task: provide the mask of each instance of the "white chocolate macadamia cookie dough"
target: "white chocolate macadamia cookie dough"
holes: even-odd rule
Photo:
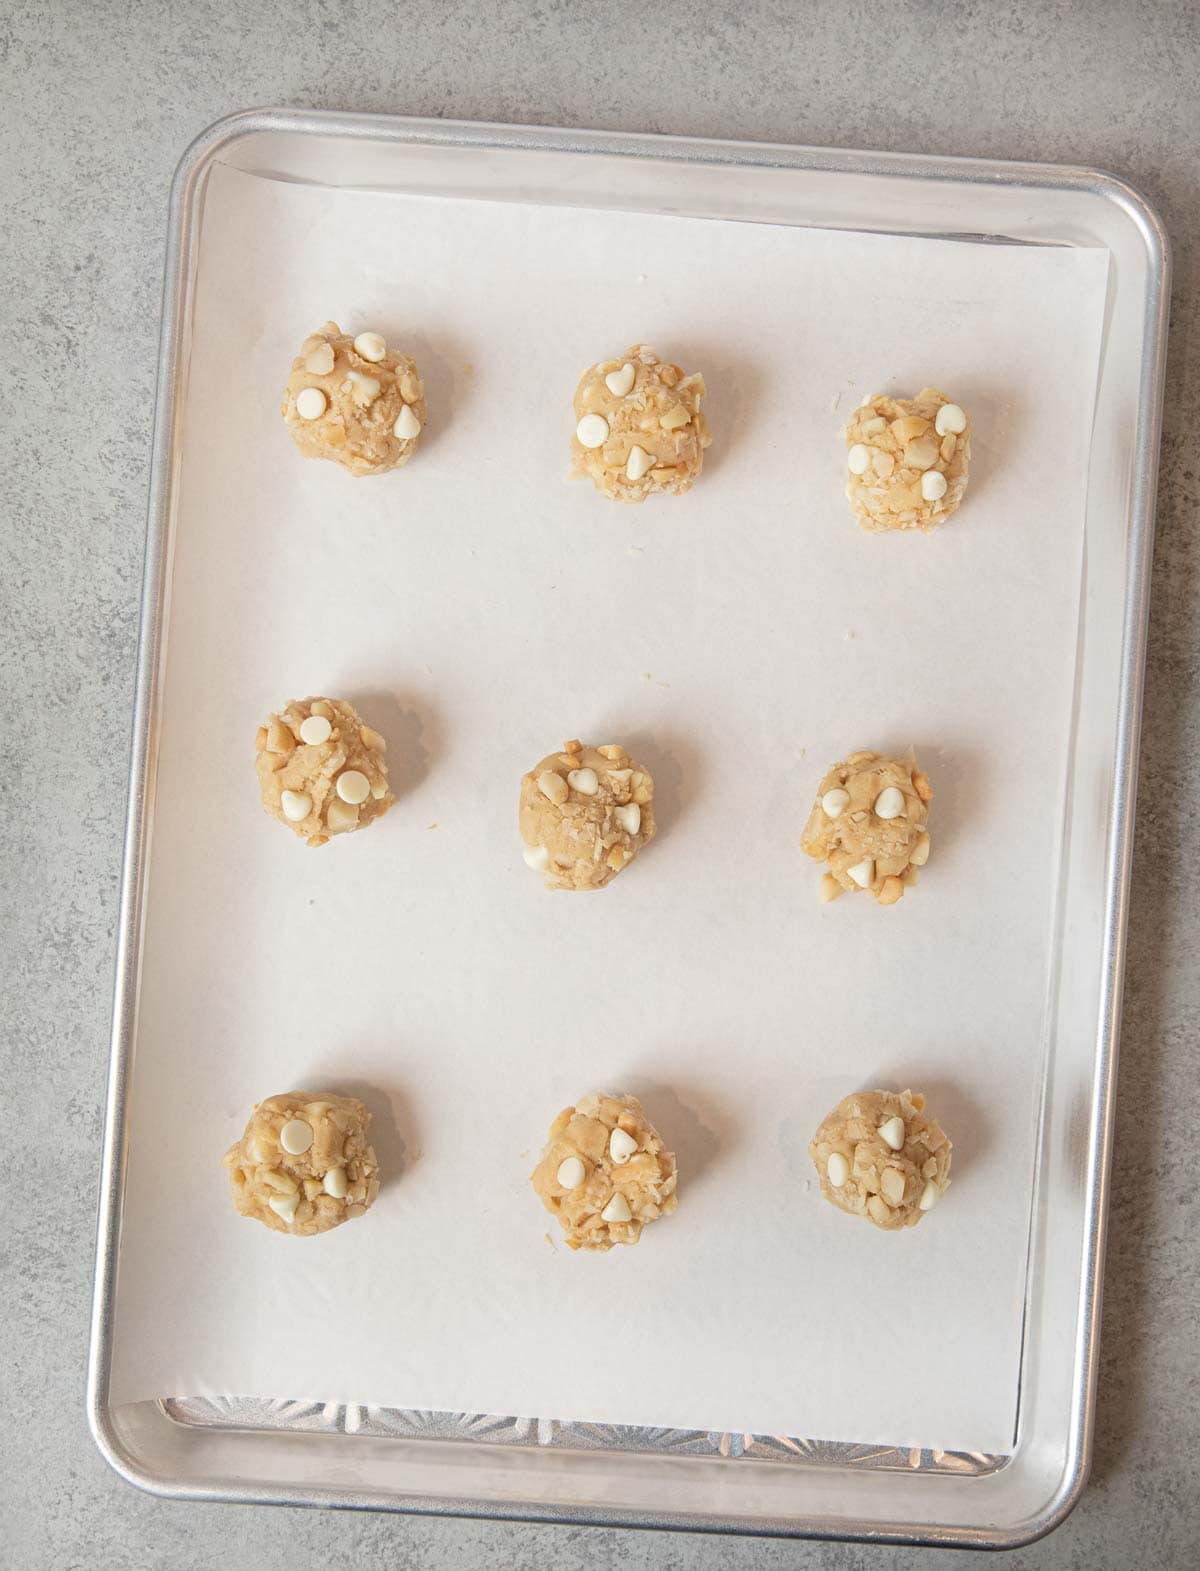
[[[583,373],[574,398],[575,426],[572,475],[589,477],[597,489],[611,499],[636,503],[657,492],[680,494],[687,491],[702,471],[704,449],[712,442],[700,405],[707,391],[701,373],[684,374],[679,366],[662,361],[648,346],[635,344],[619,359],[600,361]]]
[[[906,1090],[898,1094],[880,1090],[849,1095],[823,1120],[808,1149],[820,1178],[821,1191],[832,1204],[849,1213],[864,1217],[886,1231],[915,1226],[949,1186],[952,1145],[937,1121],[924,1113],[925,1096]]]
[[[520,780],[519,828],[527,865],[543,875],[547,889],[599,889],[611,881],[654,836],[653,781],[648,771],[629,757],[622,746],[610,743],[594,749],[574,740],[565,742],[563,752],[547,756]]]
[[[369,330],[351,338],[332,321],[306,339],[294,363],[283,394],[282,414],[294,441],[304,455],[334,460],[357,476],[379,474],[403,466],[413,454],[426,419],[425,392],[414,360],[404,353],[390,350],[381,334]]]
[[[933,793],[927,777],[916,767],[915,758],[891,759],[863,750],[834,766],[821,781],[813,808],[802,835],[801,847],[809,856],[828,865],[819,890],[822,902],[832,901],[843,891],[869,892],[881,906],[894,904],[917,879],[917,871],[929,858],[930,838],[925,826]]]
[[[633,1245],[639,1241],[643,1225],[676,1210],[677,1165],[635,1096],[589,1095],[559,1114],[549,1130],[549,1143],[530,1181],[548,1210],[558,1218],[570,1249],[608,1250],[615,1244]]]
[[[375,1199],[379,1189],[378,1162],[366,1135],[371,1116],[360,1100],[331,1093],[292,1092],[270,1097],[257,1105],[240,1140],[225,1155],[224,1164],[230,1171],[234,1208],[276,1230],[302,1236],[317,1234],[363,1214]]]
[[[265,810],[312,846],[323,846],[331,837],[366,827],[385,813],[396,801],[388,786],[385,739],[362,720],[349,702],[322,698],[309,698],[289,703],[281,713],[271,715],[257,733],[255,766]]]
[[[873,394],[858,407],[845,429],[848,471],[847,496],[859,524],[868,531],[921,529],[927,531],[949,519],[963,498],[968,478],[970,423],[964,411],[936,389],[925,388],[914,399],[896,399]]]

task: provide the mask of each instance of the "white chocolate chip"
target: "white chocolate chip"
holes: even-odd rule
[[[940,407],[935,418],[935,430],[940,437],[949,434],[959,435],[966,430],[967,418],[961,407],[951,402]]]
[[[301,390],[296,397],[296,412],[302,419],[311,420],[319,418],[325,411],[327,407],[327,399],[325,394],[320,388],[310,387]]]
[[[366,800],[370,793],[370,785],[366,776],[358,770],[349,769],[342,772],[338,777],[336,783],[337,794],[343,802],[357,806]]]
[[[411,440],[419,436],[421,429],[421,424],[414,410],[407,403],[398,415],[393,427],[393,433],[399,440]]]
[[[355,404],[361,408],[368,408],[380,394],[381,384],[377,379],[360,372],[351,370],[342,384],[342,390],[350,393]]]
[[[842,1187],[847,1181],[850,1171],[849,1163],[843,1154],[835,1151],[830,1154],[827,1164],[827,1176],[831,1185],[836,1188]]]
[[[842,788],[834,788],[824,793],[821,799],[821,808],[825,815],[832,819],[838,818],[850,802],[850,794]]]
[[[634,366],[627,362],[619,370],[607,373],[605,377],[606,384],[610,392],[617,397],[623,397],[630,392],[634,384],[636,372]]]
[[[612,1197],[601,1213],[602,1220],[611,1223],[623,1223],[631,1220],[632,1214],[628,1202],[623,1194],[618,1191]]]
[[[898,1116],[893,1116],[880,1126],[878,1133],[883,1140],[892,1150],[897,1151],[901,1150],[904,1144],[905,1134],[904,1120]]]
[[[329,720],[323,716],[314,714],[307,717],[300,725],[300,737],[303,742],[310,745],[319,745],[327,741],[331,733],[332,728]]]
[[[921,489],[923,500],[930,502],[936,502],[944,496],[947,490],[947,479],[939,470],[929,469],[921,476]]]
[[[328,342],[323,342],[309,352],[304,361],[304,370],[310,374],[317,375],[327,375],[334,369],[335,357],[333,348]]]
[[[527,866],[536,872],[544,872],[549,865],[550,857],[548,849],[543,846],[539,845],[532,847],[527,846],[523,847],[523,858]]]
[[[586,1176],[586,1169],[582,1160],[577,1156],[568,1156],[558,1167],[556,1176],[558,1184],[564,1189],[573,1190],[579,1187],[584,1183]]]
[[[325,1192],[334,1198],[341,1199],[345,1197],[348,1189],[347,1173],[343,1167],[335,1167],[327,1171],[323,1180],[323,1185]]]
[[[284,1124],[280,1132],[280,1144],[285,1152],[292,1155],[301,1155],[311,1147],[314,1138],[312,1128],[306,1121],[299,1119],[291,1119]]]
[[[300,1196],[298,1190],[296,1193],[270,1198],[268,1202],[269,1207],[286,1223],[290,1225],[293,1220],[300,1201]]]
[[[326,825],[333,832],[347,832],[357,827],[359,822],[359,811],[357,805],[349,804],[335,796],[329,802],[326,812]]]
[[[598,788],[598,778],[596,773],[593,769],[587,767],[570,771],[567,776],[568,785],[581,794],[589,796],[597,794]]]
[[[635,481],[641,478],[655,466],[656,458],[639,446],[635,445],[631,448],[628,458],[626,468],[626,476],[631,480]]]
[[[623,830],[632,837],[639,833],[641,822],[641,808],[636,802],[614,808],[614,818]]]
[[[281,806],[285,817],[291,822],[299,822],[306,818],[312,811],[312,800],[308,793],[285,790],[281,794]]]
[[[874,877],[874,861],[870,858],[866,858],[847,869],[847,876],[861,888],[865,889],[869,887]]]
[[[901,790],[894,786],[887,786],[878,796],[874,805],[874,812],[880,819],[889,820],[904,816],[905,812],[905,799]]]
[[[637,1150],[637,1142],[623,1129],[617,1126],[611,1133],[609,1143],[609,1154],[613,1162],[617,1165],[624,1165]]]
[[[366,331],[356,336],[353,345],[356,352],[361,358],[373,363],[377,363],[383,360],[387,351],[386,342],[382,335],[374,331]]]
[[[870,449],[862,443],[856,443],[849,448],[847,455],[847,463],[849,471],[856,475],[864,474],[871,462],[871,456]]]
[[[928,1211],[933,1207],[939,1197],[939,1192],[934,1182],[931,1180],[926,1182],[918,1204],[920,1211]]]
[[[609,425],[602,415],[592,413],[581,417],[576,428],[576,438],[585,449],[600,448],[609,437]]]

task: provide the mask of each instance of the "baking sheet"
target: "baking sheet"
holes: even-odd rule
[[[974,245],[316,190],[216,169],[208,191],[191,349],[120,1277],[113,1399],[234,1392],[999,1450],[1011,1444],[1054,886],[1070,711],[1087,447],[1102,322],[1107,253]],[[229,1210],[219,1156],[262,1094],[321,1083],[367,1096],[390,1181],[367,1220],[305,1244],[249,1227]],[[716,441],[706,477],[689,498],[620,511],[562,480],[579,368],[638,337],[707,372]],[[552,1113],[596,1084],[638,1090],[681,1158],[681,1210],[633,1250],[580,1259],[553,1245],[526,1178]],[[412,346],[428,377],[432,419],[421,454],[403,474],[365,483],[296,458],[277,414],[279,386],[298,341],[329,314]],[[662,831],[642,862],[592,901],[547,895],[521,862],[514,821],[518,775],[566,735],[625,740],[656,772]],[[313,856],[261,816],[249,761],[255,725],[285,698],[321,690],[351,695],[389,737],[402,800],[380,827]],[[912,745],[935,781],[934,856],[918,890],[891,913],[849,899],[823,910],[796,842],[817,778],[851,747]],[[960,519],[931,540],[862,537],[845,510],[839,421],[863,393],[930,382],[971,408],[973,486]],[[920,1084],[957,1144],[954,1188],[916,1233],[884,1238],[818,1200],[804,1149],[819,1117],[849,1088]]]

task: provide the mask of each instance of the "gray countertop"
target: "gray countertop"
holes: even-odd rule
[[[1045,1541],[1008,1558],[1019,1567],[1175,1567],[1193,1563],[1200,1531],[1196,1129],[1200,1124],[1194,1040],[1200,1025],[1197,920],[1200,772],[1193,767],[1199,722],[1200,552],[1195,530],[1200,483],[1200,204],[1200,7],[1132,0],[961,0],[960,4],[745,0],[741,4],[443,0],[259,0],[259,4],[9,0],[0,10],[4,82],[0,301],[3,389],[0,662],[7,764],[0,774],[0,896],[6,961],[0,971],[6,1166],[0,1351],[9,1419],[0,1429],[0,1565],[24,1568],[423,1567],[725,1567],[966,1565],[973,1555],[165,1503],[137,1494],[108,1471],[86,1433],[82,1400],[97,1177],[168,181],[183,146],[211,120],[252,104],[298,105],[1098,164],[1128,177],[1159,207],[1174,243],[1175,282],[1095,1457],[1091,1486],[1071,1519]]]

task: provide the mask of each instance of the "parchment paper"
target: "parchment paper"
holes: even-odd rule
[[[1060,822],[1067,767],[1086,466],[1108,262],[1104,252],[905,240],[777,227],[311,189],[218,169],[207,194],[190,356],[119,1290],[114,1399],[237,1393],[1000,1451],[1011,1445]],[[258,1098],[293,1087],[356,1091],[370,1103],[387,1183],[369,1216],[315,1241],[281,1237],[234,1215],[220,1161]],[[693,494],[623,510],[564,480],[578,372],[640,337],[708,377],[714,446]],[[594,1087],[635,1090],[679,1155],[681,1208],[630,1250],[573,1257],[526,1183],[553,1114]],[[419,455],[402,474],[363,480],[297,456],[279,417],[280,389],[300,340],[329,317],[411,348],[428,378],[430,421]],[[571,736],[624,742],[655,771],[660,836],[638,864],[601,895],[549,895],[522,862],[515,822],[519,774]],[[934,782],[933,856],[917,890],[891,911],[853,897],[823,909],[797,839],[821,772],[852,749],[912,746]],[[262,814],[252,768],[254,730],[271,708],[312,691],[350,696],[388,738],[399,804],[378,827],[313,853]],[[972,484],[959,518],[932,538],[864,536],[845,505],[842,420],[863,394],[930,384],[958,398],[974,417]],[[820,1200],[805,1147],[823,1113],[854,1087],[922,1088],[957,1147],[950,1195],[916,1231],[885,1236]]]

